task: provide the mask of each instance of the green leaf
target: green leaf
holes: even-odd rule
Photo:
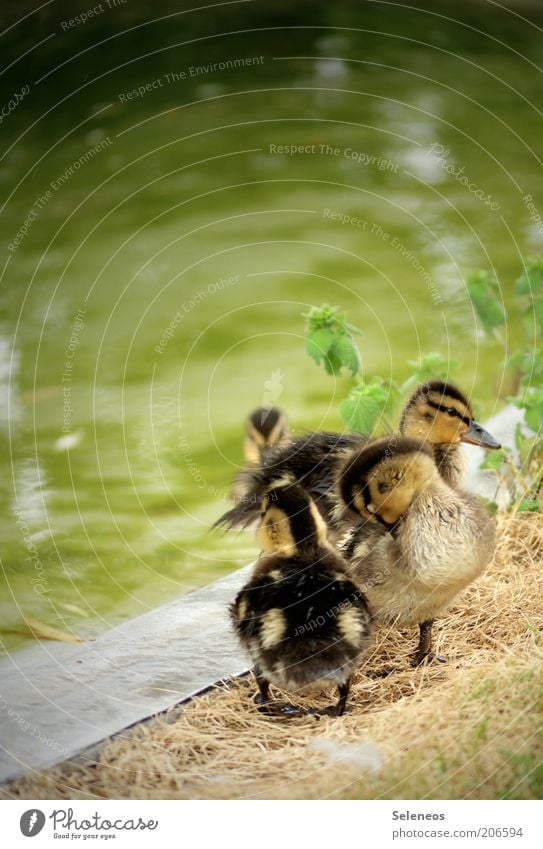
[[[350,429],[356,432],[367,434],[371,434],[379,418],[383,415],[390,398],[390,392],[380,379],[376,378],[371,384],[360,384],[353,389],[347,398],[340,404],[340,413],[344,421]]]
[[[332,349],[324,358],[324,366],[326,371],[329,375],[336,376],[340,375],[342,366],[342,363],[335,354]]]
[[[323,304],[319,307],[312,306],[308,313],[301,314],[307,319],[307,325],[309,333],[324,327],[339,331],[345,333],[356,334],[360,334],[361,330],[357,327],[346,321],[346,312],[341,310],[339,307],[327,304]]]
[[[524,260],[524,271],[515,282],[515,293],[517,297],[518,306],[524,317],[528,333],[533,333],[532,324],[533,318],[535,318],[539,332],[543,334],[543,256],[526,256]]]
[[[359,372],[361,364],[359,350],[351,336],[346,334],[336,334],[333,340],[330,352],[338,361],[354,375]]]
[[[504,462],[507,460],[510,450],[506,448],[501,449],[488,452],[478,467],[482,470],[490,470],[499,471]]]
[[[415,368],[415,373],[403,384],[402,391],[405,392],[410,391],[415,385],[437,378],[444,380],[449,379],[452,371],[456,370],[459,366],[459,362],[447,358],[439,352],[431,352],[421,355],[420,360],[409,361],[409,365]]]
[[[466,283],[469,296],[485,332],[490,335],[495,328],[505,323],[505,313],[501,302],[499,286],[495,277],[490,271],[480,270],[471,274],[467,279]]]
[[[383,383],[380,378],[375,378],[371,384],[362,385],[362,388],[357,387],[356,390],[362,394],[366,394],[377,402],[381,407],[383,412],[389,400],[390,393],[386,386]]]
[[[352,333],[360,333],[359,329],[346,322],[346,314],[337,307],[323,304],[319,307],[312,307],[304,316],[307,320],[307,332],[306,349],[310,357],[318,364],[322,362],[327,373],[331,375],[339,375],[343,366],[347,368],[353,375],[359,372],[361,364],[360,354],[357,346],[352,337]]]
[[[498,504],[494,500],[488,499],[483,496],[480,496],[480,499],[491,516],[496,514],[499,508]]]
[[[527,295],[534,297],[539,294],[543,293],[543,258],[540,256],[528,256],[523,259],[525,267],[523,273],[519,276],[515,282],[515,294],[522,297]]]
[[[350,397],[341,402],[340,407],[340,413],[343,420],[352,431],[364,434],[371,434],[380,415],[381,411],[381,407],[374,399],[369,396],[361,396],[357,397]]]
[[[529,428],[538,434],[543,427],[543,403],[536,405],[525,407],[525,421]]]
[[[507,365],[514,369],[516,373],[520,376],[522,380],[531,383],[534,378],[538,378],[543,382],[543,348],[535,348],[516,351],[507,358]]]
[[[543,297],[540,293],[537,297],[534,297],[533,304],[534,315],[539,329],[540,334],[543,333]]]
[[[540,441],[537,437],[531,438],[525,438],[519,450],[520,469],[529,468],[535,453],[536,453],[540,443]]]
[[[310,356],[318,365],[330,350],[334,341],[334,333],[329,329],[324,327],[310,333],[306,341],[306,350]]]
[[[542,506],[540,502],[537,500],[527,498],[523,498],[518,505],[517,510],[519,512],[539,512]]]
[[[543,429],[543,390],[533,387],[529,387],[524,390],[522,394],[516,397],[510,398],[511,402],[520,409],[524,409],[525,413],[525,421],[528,426],[532,430],[537,434]]]
[[[333,328],[342,327],[346,316],[344,312],[341,311],[339,307],[333,307],[327,304],[323,304],[319,307],[312,306],[308,313],[302,314],[307,320],[309,334],[321,328]]]

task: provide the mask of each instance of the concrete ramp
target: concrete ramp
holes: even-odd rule
[[[248,666],[231,631],[226,608],[251,571],[249,565],[214,583],[104,633],[95,640],[78,645],[44,641],[0,659],[0,782],[11,780],[29,771],[45,768],[70,757],[139,721],[173,706],[223,678],[243,673]]]

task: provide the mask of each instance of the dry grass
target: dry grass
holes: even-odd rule
[[[361,672],[354,684],[350,712],[341,718],[272,718],[260,714],[249,699],[253,690],[251,679],[235,680],[178,710],[109,740],[94,758],[87,755],[43,773],[21,779],[4,789],[4,798],[326,798],[540,798],[543,787],[542,659],[543,515],[499,516],[499,542],[495,560],[482,577],[461,596],[449,616],[440,622],[436,635],[438,651],[446,653],[450,663],[414,670],[408,665],[416,634],[396,631],[380,632],[374,654],[364,671],[391,665],[399,669],[385,679],[370,680]]]

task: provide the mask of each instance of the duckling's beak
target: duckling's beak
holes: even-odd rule
[[[470,420],[469,429],[462,435],[461,440],[463,442],[480,446],[489,449],[497,449],[501,448],[501,444],[494,439],[489,432],[485,430],[482,426],[473,420]]]

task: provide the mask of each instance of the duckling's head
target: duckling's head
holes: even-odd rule
[[[389,437],[371,442],[366,448],[354,453],[346,462],[340,473],[339,488],[341,496],[346,505],[365,519],[379,522],[389,528],[393,527],[403,516],[420,493],[440,478],[430,447],[422,441],[407,437]]]
[[[411,396],[404,409],[400,424],[400,432],[405,436],[417,438],[432,444],[457,444],[461,442],[474,444],[490,449],[501,448],[500,444],[480,425],[474,420],[471,406],[464,394],[453,385],[436,380],[420,385]]]
[[[260,407],[252,412],[246,419],[246,432],[244,446],[245,459],[251,465],[258,465],[262,461],[264,452],[273,446],[281,444],[289,438],[289,431],[286,417],[282,411],[275,407]]]
[[[304,550],[327,544],[327,528],[315,504],[302,487],[291,483],[271,488],[262,499],[261,519],[257,532],[257,538],[263,551],[291,557],[300,553]]]

